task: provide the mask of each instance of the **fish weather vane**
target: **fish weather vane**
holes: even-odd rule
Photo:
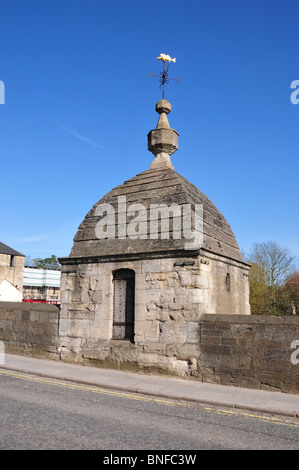
[[[176,62],[176,58],[172,58],[168,55],[161,53],[159,57],[157,57],[157,59],[162,61],[163,63],[163,72],[160,73],[160,75],[156,75],[152,73],[148,73],[152,76],[159,77],[160,79],[160,83],[163,87],[163,100],[165,97],[165,85],[170,81],[168,80],[173,80],[179,83],[178,79],[168,77],[169,63],[167,69],[165,66],[165,62]]]

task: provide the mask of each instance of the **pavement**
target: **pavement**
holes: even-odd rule
[[[128,372],[80,365],[51,360],[9,354],[5,354],[5,363],[0,365],[0,372],[6,371],[23,373],[55,379],[64,380],[76,383],[108,389],[165,398],[172,400],[180,400],[225,407],[244,409],[269,414],[299,417],[299,395],[229,386],[155,375]]]

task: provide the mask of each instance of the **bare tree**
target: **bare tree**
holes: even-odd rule
[[[25,260],[25,265],[26,267],[30,267],[34,266],[34,261],[35,260],[31,259],[30,255],[26,255]]]
[[[268,284],[271,288],[280,286],[284,284],[288,276],[295,271],[295,265],[294,263],[295,257],[290,254],[289,250],[281,247],[274,241],[267,241],[269,242],[256,243],[254,244],[249,257],[251,261],[260,265],[264,272]]]
[[[276,313],[277,309],[276,303],[277,299],[277,290],[283,286],[290,275],[294,272],[296,268],[294,263],[295,257],[290,254],[289,250],[281,247],[274,241],[267,241],[269,242],[255,243],[249,255],[248,260],[249,264],[259,265],[261,275],[264,280],[265,285],[269,288],[273,312]]]

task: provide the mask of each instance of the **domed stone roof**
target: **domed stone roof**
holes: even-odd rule
[[[169,256],[180,253],[184,256],[194,256],[199,249],[242,262],[242,259],[237,242],[230,226],[214,204],[196,187],[175,171],[170,160],[170,155],[178,149],[178,133],[170,127],[166,116],[171,110],[170,103],[163,99],[156,106],[156,110],[160,115],[157,127],[148,134],[148,148],[155,156],[150,169],[138,174],[121,185],[114,188],[94,205],[81,224],[78,229],[70,255],[71,258],[91,258],[112,259],[126,256],[130,259],[139,258],[143,255],[153,257],[163,254]],[[202,205],[202,238],[200,246],[186,250],[186,240],[182,235],[182,224],[176,225],[180,216],[183,221],[184,207],[190,206],[193,220],[197,205]],[[166,207],[175,206],[177,211],[170,214],[170,230],[167,234],[167,225],[163,225],[160,221],[152,221],[151,210],[162,204]],[[166,210],[164,217],[169,215]]]
[[[196,187],[179,174],[169,168],[147,170],[126,181],[121,185],[114,188],[99,201],[93,207],[82,222],[74,239],[74,243],[70,257],[103,257],[117,255],[134,255],[145,253],[170,252],[185,250],[186,257],[185,239],[161,239],[161,232],[158,228],[159,239],[149,238],[154,235],[150,230],[150,224],[147,219],[147,231],[140,234],[138,238],[127,237],[123,239],[117,237],[119,196],[125,197],[127,212],[135,204],[142,204],[146,209],[155,204],[178,205],[191,204],[191,208],[194,204],[203,204],[203,240],[202,249],[236,260],[242,261],[238,245],[231,228],[223,216],[212,202]],[[97,208],[109,203],[115,210],[115,224],[116,228],[115,239],[99,239],[96,233],[96,227],[101,217],[97,213]],[[128,215],[127,220],[127,228],[131,220]]]

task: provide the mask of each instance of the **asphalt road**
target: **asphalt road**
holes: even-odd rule
[[[51,379],[31,376],[18,372],[0,371],[0,450],[123,450],[166,451],[190,450],[186,455],[191,455],[193,450],[223,450],[270,449],[274,450],[299,449],[299,419],[277,416],[260,414],[253,412],[186,403],[113,391]]]

